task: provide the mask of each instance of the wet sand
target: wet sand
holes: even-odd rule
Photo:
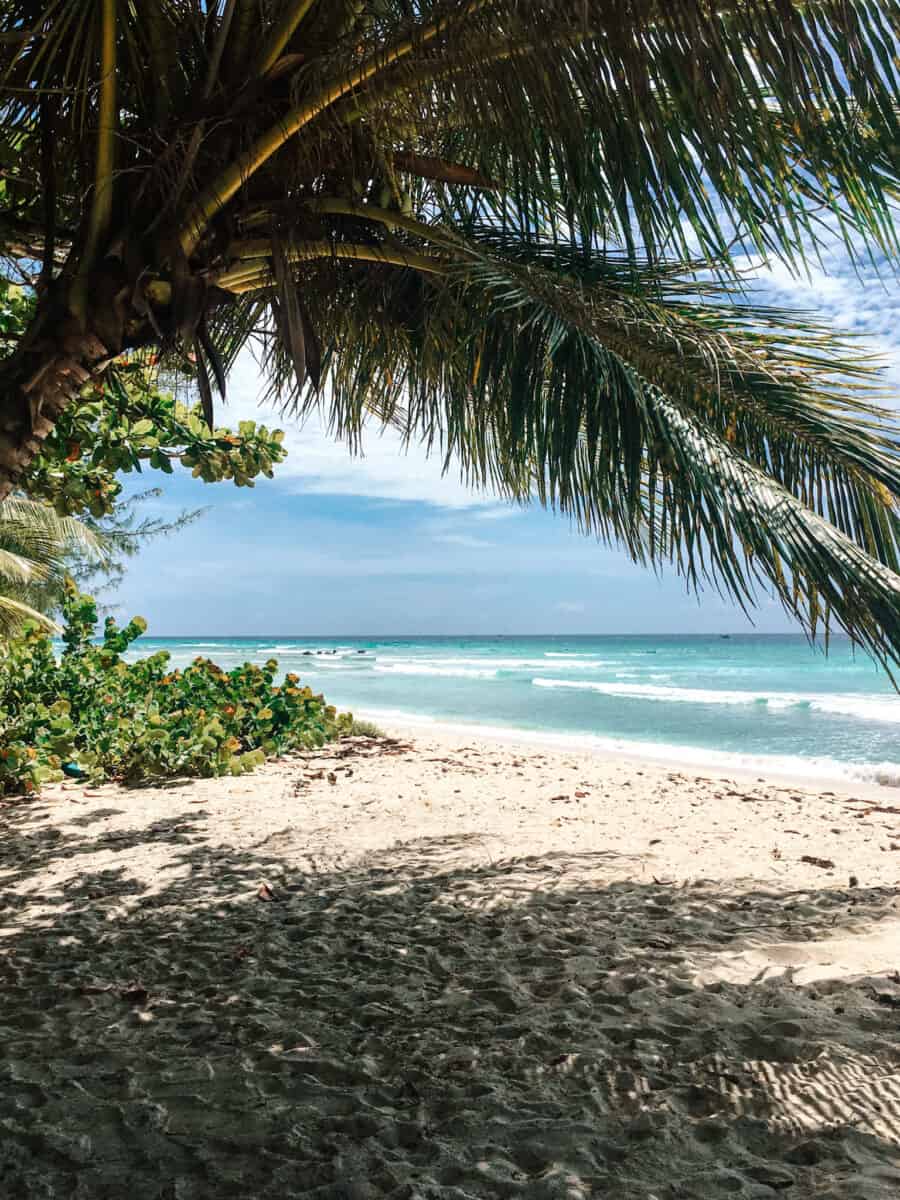
[[[900,1195],[900,804],[897,788],[850,793],[635,763],[430,729],[403,732],[384,742],[361,740],[266,767],[251,777],[138,789],[57,787],[36,800],[0,803],[0,1195],[30,1198],[382,1197],[670,1200],[759,1197],[888,1199]]]

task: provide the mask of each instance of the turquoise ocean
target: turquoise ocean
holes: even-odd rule
[[[361,638],[141,638],[140,653],[168,650],[174,666],[186,666],[196,655],[211,658],[226,670],[243,662],[278,658],[280,672],[292,671],[338,706],[389,725],[437,722],[511,730],[546,740],[687,765],[764,771],[792,777],[877,782],[900,787],[900,699],[886,673],[844,639],[834,639],[827,657],[798,636],[677,636]]]

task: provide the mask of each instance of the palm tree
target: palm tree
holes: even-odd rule
[[[898,248],[891,204],[898,195],[898,0],[80,0],[7,0],[0,42],[4,168],[0,242],[12,267],[32,276],[40,299],[32,325],[1,367],[0,496],[14,487],[59,415],[127,349],[155,345],[169,365],[190,356],[207,412],[241,346],[255,338],[272,385],[297,412],[322,404],[336,434],[355,439],[367,414],[394,424],[505,495],[555,506],[650,565],[672,562],[693,586],[707,580],[749,605],[761,580],[811,630],[836,623],[885,659],[900,656],[899,520],[900,452],[896,422],[875,403],[871,370],[858,351],[810,321],[736,297],[748,252],[801,268],[829,236],[842,236],[853,254],[893,257]]]
[[[56,606],[69,559],[74,552],[95,559],[103,556],[102,539],[76,518],[59,516],[50,506],[20,497],[10,497],[0,503],[0,637],[13,636],[26,622],[31,621],[48,630],[57,631],[59,626],[46,614]]]

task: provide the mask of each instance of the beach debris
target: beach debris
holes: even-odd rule
[[[257,896],[261,901],[272,902],[275,898],[274,893],[270,887],[266,882],[263,882],[258,889]]]
[[[148,991],[144,985],[137,981],[133,981],[119,992],[120,998],[132,1004],[144,1004],[147,1000],[149,995]]]
[[[89,983],[81,985],[80,989],[82,993],[87,995],[94,994],[100,994],[111,991],[115,985],[110,983],[104,984]]]
[[[849,878],[849,888],[856,888],[859,882],[858,878],[855,874],[851,874]]]
[[[835,869],[835,864],[832,860],[809,855],[802,855],[799,861],[825,869]]]
[[[576,790],[574,794],[576,798],[581,799],[589,797],[589,792],[580,790]]]

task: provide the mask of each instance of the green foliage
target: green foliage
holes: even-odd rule
[[[5,278],[0,277],[0,352],[7,354],[12,349],[33,315],[34,305],[33,296],[22,287],[13,284]]]
[[[18,496],[0,502],[0,638],[17,633],[29,621],[46,628],[56,628],[48,616],[58,604],[70,560],[77,558],[87,570],[103,570],[106,563],[106,546],[101,534],[76,518],[58,515],[49,505]]]
[[[353,719],[351,723],[344,732],[344,736],[353,737],[359,737],[382,738],[385,736],[384,732],[378,725],[371,721],[360,719]]]
[[[353,728],[352,715],[339,713],[290,673],[280,686],[275,683],[278,662],[272,658],[261,667],[249,663],[226,672],[208,659],[198,658],[184,670],[171,670],[165,650],[128,663],[122,656],[146,630],[146,622],[138,616],[122,627],[107,617],[101,643],[94,642],[98,614],[94,600],[69,584],[64,603],[64,649],[58,657],[49,636],[34,626],[6,646],[0,669],[0,793],[38,791],[43,783],[64,779],[64,764],[75,764],[92,782],[113,779],[135,782],[182,775],[203,776],[241,775],[262,764],[267,757],[321,745]]]
[[[272,477],[274,466],[286,457],[281,430],[271,430],[252,421],[241,421],[237,432],[225,427],[208,428],[198,406],[187,406],[157,387],[156,356],[143,353],[121,357],[101,380],[85,388],[81,404],[67,408],[25,475],[24,487],[30,497],[50,503],[60,515],[90,514],[95,520],[114,514],[122,488],[119,473],[142,472],[146,466],[171,475],[178,462],[207,483],[230,480],[238,486],[253,487],[257,476]],[[0,277],[0,352],[8,351],[22,334],[35,310],[34,294]]]
[[[282,432],[244,420],[236,433],[227,428],[209,429],[197,410],[156,389],[146,357],[119,363],[114,372],[107,373],[104,384],[97,384],[83,404],[68,408],[29,469],[27,484],[29,494],[50,501],[61,514],[88,511],[95,519],[111,513],[122,489],[119,473],[141,472],[146,465],[170,475],[179,462],[206,483],[230,479],[238,486],[253,487],[256,476],[272,477],[274,466],[286,457]]]

